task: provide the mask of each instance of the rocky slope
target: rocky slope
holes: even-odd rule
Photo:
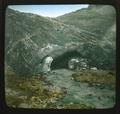
[[[82,56],[83,57],[88,59],[93,66],[96,66],[100,68],[107,69],[115,69],[115,54],[116,46],[115,48],[116,31],[115,14],[115,10],[110,6],[99,6],[91,5],[87,8],[83,9],[72,12],[56,18],[49,18],[29,13],[18,12],[8,8],[6,11],[6,23],[5,28],[6,26],[5,37],[5,60],[7,64],[7,65],[11,67],[15,73],[22,74],[30,74],[35,72],[36,66],[39,66],[43,57],[50,53],[57,51],[57,53],[59,49],[65,50],[72,48],[72,47],[76,49]],[[56,54],[57,57],[60,54]]]

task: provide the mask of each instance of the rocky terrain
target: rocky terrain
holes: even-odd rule
[[[65,50],[73,48],[80,54],[82,58],[86,58],[92,66],[95,66],[101,69],[114,69],[115,67],[115,55],[116,49],[115,45],[116,33],[115,10],[113,7],[109,6],[94,6],[94,5],[87,8],[75,11],[56,18],[50,18],[44,17],[37,15],[28,13],[24,13],[12,10],[13,9],[7,9],[6,12],[6,20],[5,53],[5,58],[7,65],[11,66],[14,71],[19,74],[30,74],[35,72],[35,67],[40,64],[41,61],[43,57],[52,53],[53,57],[55,53],[55,58],[63,54]]]
[[[89,5],[89,7],[78,10],[55,18],[45,17],[38,15],[29,13],[25,13],[17,11],[7,8],[6,11],[5,38],[5,81],[6,101],[7,105],[11,107],[34,108],[54,108],[61,109],[68,108],[66,109],[101,108],[110,108],[114,106],[115,102],[115,75],[116,65],[115,61],[116,57],[116,17],[115,10],[112,6],[104,5]],[[85,60],[87,66],[87,70],[76,69],[72,70],[68,68],[68,63],[71,58],[79,58],[79,60]],[[41,69],[44,60],[46,56],[50,56],[53,58],[53,62],[51,64],[51,72],[44,74]],[[91,70],[90,68],[95,68],[95,70]]]

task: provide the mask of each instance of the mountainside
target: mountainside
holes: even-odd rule
[[[116,46],[115,48],[116,32],[115,11],[113,7],[107,6],[99,6],[91,5],[87,8],[78,10],[65,15],[54,18],[43,17],[35,14],[18,12],[8,8],[6,11],[6,23],[5,28],[6,26],[5,37],[5,60],[7,64],[7,65],[11,67],[15,73],[22,74],[29,74],[34,73],[36,68],[41,62],[42,58],[50,53],[54,52],[59,53],[59,50],[69,50],[73,48],[85,58],[86,58],[90,61],[89,63],[97,67],[107,69],[114,69],[115,67],[115,54]],[[58,57],[59,54],[54,55]]]
[[[85,30],[85,31],[89,31],[89,34],[87,35],[91,35],[88,38],[92,36],[93,37],[98,38],[96,39],[102,40],[103,37],[108,29],[114,25],[115,25],[115,10],[112,6],[104,5],[106,6],[102,6],[96,5],[98,6],[92,5],[91,5],[87,8],[86,8],[79,10],[76,11],[68,14],[63,15],[63,16],[58,17],[56,18],[63,22],[67,24],[73,25],[79,28],[81,28]],[[115,33],[115,29],[114,27],[114,31]]]

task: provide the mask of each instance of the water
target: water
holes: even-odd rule
[[[53,85],[57,87],[64,88],[67,92],[67,93],[61,100],[62,103],[79,103],[91,105],[95,106],[95,108],[112,108],[114,106],[115,102],[115,91],[108,88],[102,88],[102,89],[98,87],[94,86],[89,86],[89,84],[88,83],[78,82],[74,81],[71,76],[74,72],[75,71],[72,71],[64,69],[58,69],[60,70],[55,70],[51,72],[51,73],[47,75],[47,80],[51,82],[52,82]]]

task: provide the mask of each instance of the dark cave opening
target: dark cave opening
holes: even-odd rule
[[[72,58],[81,57],[80,53],[75,50],[71,50],[73,51],[68,51],[64,53],[61,54],[61,55],[53,57],[53,60],[51,64],[51,70],[58,69],[62,69],[63,68],[68,69],[68,61]]]

